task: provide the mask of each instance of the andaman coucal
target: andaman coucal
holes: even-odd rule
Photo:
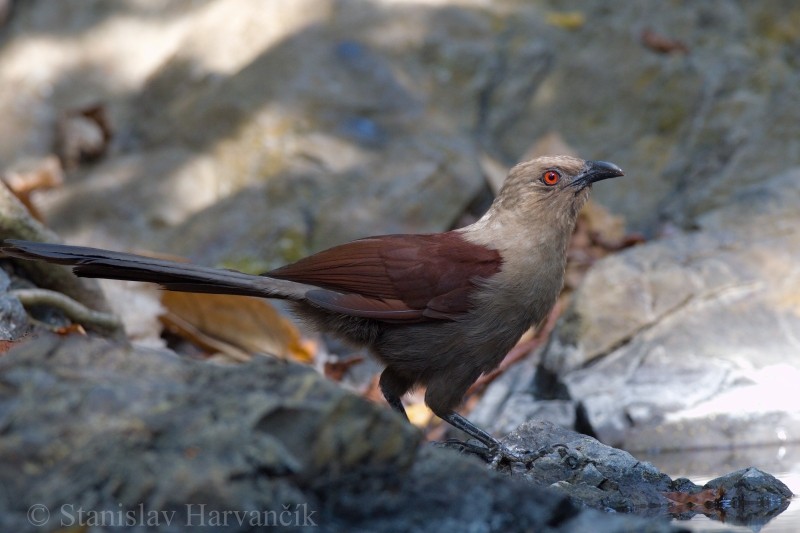
[[[401,396],[419,384],[426,386],[425,401],[435,414],[485,444],[492,453],[502,450],[499,441],[455,412],[468,388],[481,374],[493,370],[528,328],[546,319],[563,285],[567,246],[579,212],[594,182],[624,175],[615,164],[563,156],[547,156],[524,162],[512,168],[503,186],[487,213],[474,224],[445,233],[388,235],[365,238],[330,248],[260,276],[85,247],[12,240],[3,241],[2,250],[8,256],[71,265],[77,276],[153,282],[168,290],[257,296],[290,300],[297,314],[321,330],[368,349],[385,367],[380,377],[380,388],[389,405],[405,417]]]

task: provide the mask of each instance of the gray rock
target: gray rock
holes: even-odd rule
[[[63,267],[28,261],[19,261],[18,265],[26,274],[40,286],[58,291],[77,301],[99,310],[107,310],[107,304],[96,280],[76,278],[67,267]],[[0,239],[19,239],[49,242],[58,242],[59,238],[54,232],[43,225],[39,220],[35,219],[24,205],[5,184],[0,184]],[[13,312],[11,308],[7,306],[8,312]],[[4,283],[6,289],[8,284],[7,279]]]
[[[276,524],[288,529],[335,531],[527,531],[578,532],[591,522],[594,532],[681,531],[668,523],[603,513],[574,506],[558,493],[488,471],[482,464],[450,451],[427,448],[418,453],[420,433],[391,411],[344,392],[308,368],[263,357],[244,365],[224,366],[182,359],[169,352],[139,349],[90,338],[44,336],[0,358],[0,526],[5,530],[30,530],[32,505],[46,506],[50,513],[46,528],[95,525],[109,531],[176,531],[203,524],[221,531],[254,531]],[[220,512],[243,512],[247,521],[240,525],[234,515],[224,525]],[[599,480],[598,473],[587,471],[587,479]],[[133,524],[124,524],[131,511]]]
[[[749,468],[733,472],[710,481],[704,485],[702,489],[717,489],[723,491],[725,500],[736,513],[735,519],[739,521],[746,521],[753,525],[757,524],[757,518],[747,514],[754,509],[760,509],[759,516],[774,516],[787,508],[789,502],[793,495],[787,487],[773,476],[754,468]],[[761,524],[767,523],[764,519]]]
[[[275,261],[286,258],[280,246],[288,238],[311,250],[368,233],[437,230],[450,226],[482,186],[476,146],[512,164],[542,135],[557,130],[579,154],[613,160],[628,171],[625,183],[597,190],[597,198],[628,218],[632,228],[653,232],[665,218],[689,227],[706,212],[727,203],[740,189],[800,162],[792,127],[799,119],[791,98],[798,81],[791,35],[775,5],[718,3],[681,8],[632,2],[614,9],[599,1],[586,2],[578,8],[586,23],[573,31],[547,21],[556,8],[546,3],[517,2],[437,5],[338,0],[273,2],[268,8],[237,2],[214,4],[184,2],[144,7],[132,2],[94,11],[65,0],[55,15],[47,2],[23,2],[6,29],[11,43],[0,65],[0,80],[19,87],[1,97],[0,162],[50,153],[53,141],[52,124],[60,112],[93,101],[105,102],[116,137],[104,163],[72,173],[65,191],[42,194],[42,204],[65,236],[77,241],[175,250],[208,261]],[[689,54],[659,55],[637,42],[647,26],[687,43]],[[225,200],[224,213],[248,212],[248,220],[222,230],[207,221],[222,212],[211,205]],[[28,48],[25,35],[50,32],[64,35],[63,46]],[[117,29],[87,41],[73,36],[107,22]],[[150,28],[145,51],[139,29],[160,12],[163,25]],[[22,64],[46,66],[41,76],[17,76]],[[283,190],[296,191],[296,179],[312,185],[287,204]],[[183,240],[185,233],[203,234],[216,245],[212,252],[197,239]],[[261,209],[252,209],[248,199],[259,196]],[[112,81],[125,79],[125,91]]]
[[[381,40],[392,32],[417,31],[416,13],[397,19],[390,9],[368,3],[328,2],[277,2],[268,8],[244,3],[199,10],[186,4],[171,8],[178,17],[167,25],[180,36],[156,32],[149,41],[153,55],[105,65],[112,73],[124,69],[135,90],[126,94],[93,84],[93,75],[56,85],[54,95],[37,103],[46,115],[63,102],[70,107],[91,95],[107,104],[116,135],[110,154],[100,165],[80,168],[63,189],[42,195],[41,204],[53,225],[72,240],[115,247],[130,246],[173,251],[206,262],[263,267],[284,263],[312,250],[373,233],[436,231],[449,228],[484,186],[470,130],[460,128],[463,108],[455,115],[427,112],[440,100],[450,100],[437,82],[435,68],[419,69],[424,53],[433,53],[434,41],[455,44],[458,67],[479,70],[468,75],[481,80],[492,59],[472,38],[477,30],[487,42],[494,39],[487,14],[467,10],[456,19],[441,18],[433,41],[416,40],[399,47]],[[63,22],[68,26],[102,24],[107,18],[135,26],[154,14],[131,4],[126,10],[96,10]],[[87,64],[104,64],[94,49],[73,48],[60,54],[58,50],[40,51],[39,60],[56,65],[82,56]],[[27,3],[11,34],[40,31],[50,18],[38,13],[47,6]],[[139,32],[115,31],[113,46],[140,46]],[[462,98],[471,100],[482,85],[473,83]],[[469,61],[479,53],[483,56],[477,67]],[[44,140],[29,149],[48,150]],[[0,153],[14,153],[12,145],[0,149]],[[82,9],[68,2],[65,11]],[[16,108],[18,101],[8,101],[5,107]]]
[[[533,458],[525,469],[515,468],[524,478],[536,486],[549,486],[566,495],[576,504],[598,509],[654,516],[673,516],[687,519],[696,513],[704,513],[707,509],[699,501],[693,511],[690,505],[681,510],[677,502],[680,496],[696,495],[700,499],[726,509],[725,518],[731,523],[751,526],[764,524],[787,508],[793,495],[786,485],[771,475],[754,468],[738,471],[710,481],[701,487],[684,478],[672,480],[651,464],[637,459],[627,452],[607,446],[592,438],[563,428],[547,421],[529,421],[506,437],[503,442],[516,452],[533,451]]]
[[[533,420],[524,424],[502,441],[513,450],[526,450],[535,451],[537,456],[525,474],[526,479],[538,486],[548,486],[554,484],[560,490],[572,496],[578,503],[599,509],[623,512],[643,511],[649,508],[664,508],[668,502],[662,493],[672,491],[672,480],[649,463],[638,461],[629,453],[607,446],[592,438],[563,428],[550,422]]]
[[[30,331],[31,326],[24,308],[18,299],[7,294],[11,281],[5,271],[0,268],[0,341],[13,341],[17,340]]]

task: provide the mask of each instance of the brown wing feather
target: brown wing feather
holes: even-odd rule
[[[308,301],[324,309],[352,316],[375,319],[390,322],[400,322],[419,321],[425,318],[423,311],[411,309],[401,301],[395,300],[384,300],[366,297],[358,294],[350,293],[343,294],[322,289],[309,291],[307,297]]]
[[[422,235],[392,235],[362,239],[328,249],[265,274],[272,277],[314,285],[333,292],[323,291],[316,294],[318,300],[308,299],[321,307],[351,315],[394,321],[416,321],[428,319],[452,319],[469,310],[469,296],[478,278],[489,278],[500,270],[502,262],[498,251],[467,242],[457,231],[442,234]]]

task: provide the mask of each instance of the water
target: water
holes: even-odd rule
[[[705,450],[650,454],[638,452],[633,454],[638,458],[650,462],[672,478],[685,477],[700,485],[722,475],[751,466],[758,468],[773,475],[787,485],[794,494],[800,495],[800,444],[793,445],[745,448],[729,450]],[[763,526],[759,525],[744,526],[724,523],[699,514],[690,520],[678,522],[682,525],[698,531],[722,531],[776,533],[795,533],[800,530],[800,502],[797,495],[785,511]]]

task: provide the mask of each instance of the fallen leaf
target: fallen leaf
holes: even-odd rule
[[[190,339],[209,346],[222,347],[224,343],[235,348],[229,353],[238,354],[268,353],[281,358],[288,358],[307,363],[313,360],[313,352],[302,341],[296,327],[264,299],[242,296],[188,293],[165,291],[162,295],[162,305],[168,310],[162,319],[170,327],[177,327],[179,331],[188,332]]]
[[[94,161],[105,155],[113,135],[105,104],[96,103],[84,107],[68,110],[61,115],[56,126],[57,150],[66,169],[74,169],[82,163]]]
[[[17,341],[4,340],[0,340],[0,354],[4,354],[12,348],[17,345]]]
[[[197,347],[205,351],[208,356],[213,357],[216,355],[224,356],[224,358],[239,362],[247,362],[252,358],[251,354],[240,349],[235,346],[224,341],[219,340],[206,334],[189,322],[174,313],[167,312],[160,316],[161,323],[167,331],[189,342],[193,347]]]
[[[590,200],[579,215],[568,249],[568,261],[565,276],[564,292],[568,294],[578,286],[588,270],[594,263],[613,252],[645,242],[643,236],[639,234],[626,234],[624,220],[620,217],[609,213],[603,206]]]
[[[379,376],[380,375],[376,374],[371,377],[368,384],[364,388],[361,396],[370,401],[377,403],[382,403],[386,404],[385,399],[380,389],[379,382]]]
[[[55,333],[62,336],[66,336],[76,334],[84,336],[86,335],[86,331],[81,324],[75,323],[65,326],[59,327],[54,330]]]
[[[364,361],[364,357],[360,355],[356,355],[346,358],[333,361],[326,361],[323,367],[324,375],[329,379],[336,381],[341,381],[348,370],[352,367],[363,362]]]
[[[2,180],[14,194],[25,206],[33,217],[40,221],[44,221],[43,217],[31,199],[32,192],[56,188],[63,184],[64,176],[60,160],[55,156],[51,155],[42,159],[30,160],[24,160],[2,174]]]
[[[672,502],[670,509],[671,512],[683,512],[676,509],[690,510],[696,507],[701,507],[708,508],[718,506],[724,496],[724,489],[721,487],[705,489],[695,493],[677,492],[666,492],[662,494]]]
[[[640,36],[640,42],[646,47],[658,53],[667,54],[688,54],[689,50],[688,46],[680,40],[670,38],[658,33],[648,28],[643,30]]]

